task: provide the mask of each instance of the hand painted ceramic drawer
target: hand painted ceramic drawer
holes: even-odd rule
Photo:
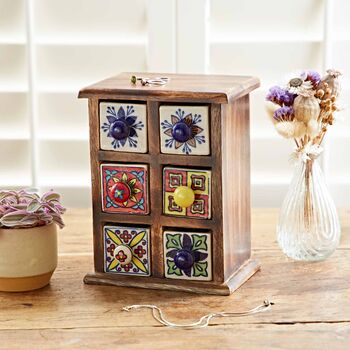
[[[100,148],[103,150],[109,150],[126,152],[147,153],[147,123],[146,104],[142,103],[135,103],[101,102],[99,107],[100,119]]]
[[[178,231],[164,231],[163,241],[164,243],[164,263],[165,277],[172,279],[186,279],[202,281],[208,281],[212,280],[212,264],[211,241],[211,233]]]
[[[191,218],[211,219],[211,171],[209,170],[190,169],[173,167],[165,167],[163,170],[163,213],[168,215],[179,216],[183,216]]]
[[[190,106],[168,105],[163,105],[159,107],[160,123],[160,128],[161,152],[171,154],[194,155],[210,155],[209,122],[209,111],[208,106]]]
[[[137,164],[139,165],[129,164],[101,164],[101,182],[102,204],[102,208],[103,212],[134,214],[148,214],[149,210],[148,179],[148,170],[147,165]]]
[[[111,273],[142,276],[150,276],[150,233],[148,228],[111,226],[103,226],[104,244],[104,264],[105,272]]]

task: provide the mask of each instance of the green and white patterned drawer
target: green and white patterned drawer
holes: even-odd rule
[[[211,238],[211,233],[196,232],[176,231],[166,230],[163,235],[164,249],[164,259],[165,277],[172,279],[182,279],[204,281],[212,281],[212,261]]]

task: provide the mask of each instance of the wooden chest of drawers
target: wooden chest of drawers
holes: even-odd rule
[[[149,86],[133,85],[130,81],[131,73],[124,73],[80,90],[79,97],[89,98],[91,163],[94,235],[94,258],[95,272],[86,276],[83,280],[87,283],[189,291],[203,293],[229,295],[259,269],[257,261],[251,259],[250,236],[250,150],[249,127],[249,92],[260,85],[258,79],[252,77],[200,75],[169,75],[170,80],[163,86]]]

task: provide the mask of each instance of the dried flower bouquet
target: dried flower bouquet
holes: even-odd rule
[[[322,151],[321,145],[328,128],[335,120],[334,115],[339,109],[336,103],[340,90],[339,76],[342,74],[338,70],[329,69],[322,78],[316,71],[306,70],[290,78],[284,86],[273,86],[266,96],[268,112],[277,132],[287,139],[294,139],[297,148],[293,154],[298,166],[290,188],[283,204],[277,229],[279,243],[286,255],[298,260],[322,260],[332,253],[338,244],[340,232],[339,223],[335,207],[326,187],[321,170],[315,161]]]
[[[294,139],[297,146],[297,151],[300,152],[313,145],[320,146],[327,131],[328,125],[333,125],[334,119],[334,114],[338,109],[336,104],[336,100],[339,94],[340,88],[339,80],[340,72],[336,70],[329,69],[323,79],[316,71],[305,71],[295,77],[291,78],[284,87],[275,86],[270,89],[266,97],[268,103],[267,107],[274,125],[278,133],[284,137]]]

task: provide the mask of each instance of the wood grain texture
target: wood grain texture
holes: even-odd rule
[[[258,261],[253,259],[248,260],[241,266],[222,284],[218,284],[217,281],[213,282],[187,281],[184,284],[182,280],[164,279],[153,276],[147,278],[135,276],[134,278],[130,278],[127,276],[118,276],[118,278],[108,274],[97,273],[87,274],[84,278],[84,282],[87,284],[93,284],[110,286],[136,287],[140,288],[160,290],[166,290],[197,293],[203,294],[228,296],[234,292],[260,269],[260,265]]]
[[[223,223],[224,251],[225,280],[242,264],[250,258],[251,245],[250,238],[250,174],[250,145],[249,122],[249,95],[245,95],[232,103],[226,105],[222,105],[223,110],[222,117],[222,182],[224,186],[222,193]]]
[[[149,136],[149,150],[151,157],[149,166],[150,168],[150,203],[152,219],[151,234],[151,256],[152,276],[156,277],[163,277],[164,273],[163,258],[163,234],[161,225],[162,205],[162,165],[159,161],[158,158],[160,151],[160,136],[159,132],[160,128],[159,121],[159,103],[151,101],[148,101],[147,106],[147,112]]]
[[[101,328],[97,327],[91,327],[68,329],[50,328],[38,330],[6,330],[0,331],[0,339],[6,339],[5,343],[0,344],[0,350],[9,350],[8,344],[16,344],[16,350],[27,350],[30,342],[32,349],[82,349],[86,350],[107,349],[128,349],[163,350],[171,347],[175,349],[196,349],[211,350],[216,349],[257,350],[318,350],[322,349],[345,350],[350,340],[350,324],[311,324],[280,325],[276,324],[219,325],[203,329],[179,332],[175,329],[161,329],[157,327],[117,327],[109,326]]]
[[[119,312],[123,306],[135,304],[157,304],[171,320],[182,322],[194,320],[210,312],[228,310],[246,310],[256,306],[267,298],[275,303],[271,310],[254,316],[235,318],[215,319],[212,324],[227,324],[276,323],[281,324],[326,322],[350,322],[350,283],[349,250],[339,250],[330,259],[321,263],[309,264],[290,261],[277,251],[258,251],[254,256],[262,262],[262,269],[233,294],[228,297],[201,295],[181,292],[89,285],[84,285],[82,281],[86,270],[91,266],[93,256],[60,256],[58,269],[53,276],[51,285],[38,291],[14,294],[0,293],[1,310],[0,315],[0,329],[28,329],[102,327],[106,326],[123,327],[127,325],[132,327],[153,326],[158,325],[147,311]]]
[[[244,76],[205,75],[178,74],[158,73],[125,72],[111,78],[106,79],[83,89],[79,93],[79,98],[94,96],[103,99],[135,99],[139,100],[145,98],[160,101],[168,100],[177,101],[193,101],[198,100],[202,102],[227,103],[246,94],[260,86],[259,78]],[[132,75],[147,77],[165,76],[170,77],[170,81],[164,86],[148,86],[134,85],[129,81]]]
[[[284,256],[276,246],[275,231],[278,209],[252,209],[252,239],[253,255],[262,263],[262,269],[230,297],[211,296],[177,292],[146,290],[131,288],[84,285],[82,279],[94,262],[91,252],[92,240],[92,221],[90,209],[71,209],[65,216],[66,227],[59,233],[59,263],[50,286],[34,292],[9,294],[0,292],[0,349],[28,350],[28,343],[32,349],[113,349],[121,347],[125,349],[164,349],[169,347],[195,349],[242,349],[246,350],[277,349],[286,350],[322,349],[347,350],[350,342],[350,209],[339,210],[342,233],[340,247],[327,261],[314,263],[294,262]],[[188,331],[163,328],[156,323],[147,310],[126,313],[120,311],[123,306],[139,303],[156,304],[163,308],[166,316],[172,321],[185,322],[193,321],[207,313],[218,311],[243,311],[256,306],[267,297],[276,304],[267,312],[247,317],[215,319],[209,328]]]
[[[223,283],[225,281],[224,260],[224,253],[223,211],[223,182],[220,181],[222,174],[222,162],[221,158],[222,150],[222,144],[221,140],[222,136],[222,122],[221,118],[222,114],[222,105],[218,104],[212,104],[210,110],[210,133],[211,143],[212,165],[211,170],[212,174],[211,189],[212,220],[214,224],[211,228],[213,246],[212,250],[213,272],[213,280],[219,283]]]
[[[99,132],[100,128],[99,121],[99,99],[93,97],[89,99],[89,119],[90,141],[90,156],[91,178],[93,219],[93,235],[94,257],[94,263],[95,271],[101,272],[104,271],[103,260],[103,243],[102,230],[100,222],[100,213],[102,206],[100,176],[100,163],[98,159],[98,152],[100,148],[99,137]]]

